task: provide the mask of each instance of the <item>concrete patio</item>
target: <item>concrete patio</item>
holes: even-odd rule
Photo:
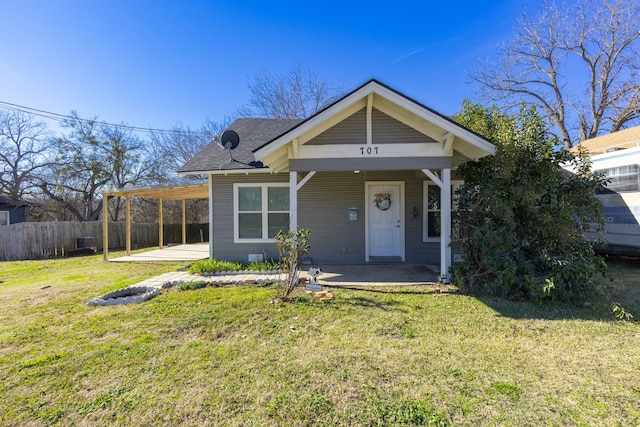
[[[434,283],[438,280],[439,272],[437,267],[420,264],[406,264],[395,263],[391,264],[369,264],[333,265],[314,264],[314,267],[320,267],[323,273],[319,278],[320,284],[332,286],[376,286],[413,285]],[[180,261],[190,262],[207,258],[209,254],[209,243],[198,243],[196,244],[179,245],[111,259],[110,262],[147,262]],[[183,272],[167,273],[167,277],[148,279],[156,286],[167,281],[178,280],[182,281],[201,280],[202,276],[193,276]],[[238,281],[239,274],[224,276],[214,276],[215,280],[226,281]],[[249,272],[241,279],[246,280],[259,276],[255,273]],[[305,265],[302,269],[302,279],[306,278],[306,273],[311,266]],[[148,283],[140,283],[139,286],[148,285]]]
[[[138,253],[136,254],[109,259],[109,262],[147,262],[170,261],[195,261],[209,257],[209,243],[197,243],[192,244],[179,245]]]

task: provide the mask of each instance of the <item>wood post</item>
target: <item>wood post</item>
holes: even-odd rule
[[[126,254],[127,256],[131,255],[131,216],[130,207],[131,209],[130,197],[126,195],[126,209],[125,213],[126,225]]]
[[[184,198],[182,201],[182,245],[186,244],[186,201]]]
[[[159,227],[159,248],[162,249],[163,247],[163,199],[159,197],[158,201],[158,205]]]
[[[108,245],[109,241],[108,234],[108,197],[105,193],[103,196],[103,261],[108,261]]]

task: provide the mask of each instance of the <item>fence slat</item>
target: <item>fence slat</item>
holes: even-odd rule
[[[0,261],[6,261],[60,257],[75,249],[78,237],[93,237],[96,250],[100,252],[103,248],[103,221],[77,222],[70,222],[56,221],[54,222],[30,222],[6,225],[0,226]],[[158,246],[158,223],[132,223],[132,247],[139,248]],[[109,250],[124,248],[126,239],[126,226],[124,222],[109,222]],[[181,242],[181,224],[164,224],[166,242],[171,244]],[[205,241],[208,241],[208,224],[188,224],[188,242],[200,241],[200,231],[204,230]]]

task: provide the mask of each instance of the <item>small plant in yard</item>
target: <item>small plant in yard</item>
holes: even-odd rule
[[[242,271],[242,263],[224,261],[213,259],[207,259],[198,261],[191,265],[189,269],[189,273],[194,274],[215,273],[225,271]]]
[[[286,277],[284,283],[277,284],[276,293],[274,300],[281,301],[288,301],[292,292],[298,283],[299,274],[302,257],[308,253],[310,249],[308,239],[310,232],[309,228],[296,231],[279,232],[274,239],[279,250],[281,261],[284,266]]]
[[[198,260],[189,267],[189,273],[194,274],[200,274],[226,272],[249,271],[277,271],[283,269],[279,262],[280,261],[270,259],[259,262],[243,263],[226,261],[213,259]]]
[[[201,281],[183,282],[182,282],[176,285],[176,289],[182,291],[195,290],[203,288],[209,285],[208,284],[208,283],[204,281],[200,280]]]

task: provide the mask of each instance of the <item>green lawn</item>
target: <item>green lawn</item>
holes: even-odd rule
[[[335,289],[333,302],[315,302],[302,298],[288,304],[272,305],[273,287],[208,288],[190,291],[170,290],[140,305],[86,307],[91,298],[181,266],[177,264],[127,264],[103,263],[100,256],[73,259],[0,263],[0,426],[80,425],[174,426],[231,425],[254,426],[325,425],[503,425],[616,426],[640,425],[640,323],[617,321],[601,300],[578,306],[485,300],[456,295],[436,296],[429,287],[396,288],[373,291]],[[640,318],[640,267],[617,263],[611,267],[614,282],[606,282],[618,302]]]

